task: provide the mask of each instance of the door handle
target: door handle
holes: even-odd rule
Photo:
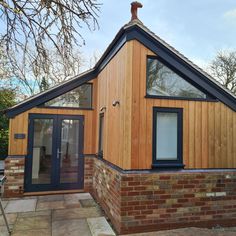
[[[60,158],[60,154],[63,152],[59,150],[59,147],[57,150],[57,158],[58,160]]]

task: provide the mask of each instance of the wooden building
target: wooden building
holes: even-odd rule
[[[108,209],[117,206],[115,210],[120,217],[122,207],[121,200],[116,204],[105,184],[100,181],[110,181],[109,176],[114,180],[112,172],[119,172],[126,179],[130,173],[135,180],[134,175],[150,174],[158,179],[160,174],[164,172],[167,179],[175,174],[184,173],[191,176],[191,170],[201,173],[223,171],[229,171],[228,176],[235,176],[236,160],[236,97],[218,83],[206,73],[144,26],[140,19],[134,19],[122,27],[94,68],[59,85],[28,99],[6,111],[10,121],[9,144],[9,155],[6,161],[6,174],[9,178],[5,192],[7,196],[17,196],[25,194],[32,194],[59,191],[91,191],[104,208],[119,232],[137,232],[159,228],[162,223],[146,223],[146,229],[138,220],[131,226],[125,224],[130,220],[122,220],[122,215],[118,220]],[[106,202],[103,198],[112,199],[113,205]],[[122,190],[118,189],[117,193],[122,200]],[[101,192],[105,192],[107,196],[101,196]],[[123,185],[119,182],[119,189]],[[150,194],[155,194],[154,189]]]

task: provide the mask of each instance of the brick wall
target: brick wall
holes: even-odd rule
[[[92,192],[92,188],[93,178],[92,180],[93,175],[94,167],[93,169],[94,163],[94,156],[90,155],[86,155],[85,157],[84,168],[84,191],[88,192]]]
[[[98,201],[107,215],[118,232],[120,231],[121,213],[120,205],[121,205],[120,199],[121,199],[120,193],[121,177],[119,173],[115,169],[111,168],[105,163],[95,158],[94,159],[94,163],[93,186],[93,190],[92,194]]]
[[[4,186],[4,197],[18,197],[23,195],[24,185],[24,174],[25,162],[25,158],[22,156],[16,156],[12,157],[10,156],[5,159],[5,165],[4,174],[6,175],[7,179],[7,181]]]
[[[93,184],[95,196],[111,220],[118,233],[130,233],[150,231],[185,227],[190,226],[211,227],[219,225],[224,226],[236,225],[236,171],[225,170],[203,171],[198,170],[192,171],[167,172],[129,171],[128,172],[116,170],[101,160],[95,159]]]

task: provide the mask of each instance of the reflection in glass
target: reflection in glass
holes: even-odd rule
[[[104,113],[100,114],[99,129],[99,150],[98,150],[101,157],[103,154],[103,144],[104,140],[103,142],[104,136],[103,138],[104,134],[103,135],[104,131],[104,114],[102,114]]]
[[[168,113],[160,112],[158,113],[157,114],[157,118],[156,123],[157,121],[157,128],[156,132],[157,132],[156,146],[157,154],[156,159],[159,160],[177,160],[177,113]]]
[[[150,58],[148,58],[147,65],[147,94],[149,95],[177,97],[196,98],[206,98],[206,95],[198,89],[189,83],[184,79],[174,72],[172,70],[156,59]]]
[[[53,119],[33,119],[34,125],[33,147],[32,174],[32,184],[47,184],[51,183],[51,171],[52,149],[52,141],[53,123]]]
[[[59,107],[63,107],[88,108],[92,108],[92,84],[84,84],[75,89],[68,92],[45,103],[44,105],[46,106]]]
[[[76,183],[78,180],[78,169],[79,147],[79,120],[73,120],[65,119],[63,120],[62,120],[61,141],[60,170],[60,183]]]

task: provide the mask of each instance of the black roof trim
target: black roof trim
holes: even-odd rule
[[[215,97],[235,111],[236,111],[236,99],[229,93],[212,81],[199,71],[197,70],[188,63],[181,58],[175,53],[169,49],[164,45],[153,37],[148,33],[140,27],[135,24],[130,31],[127,39],[130,40],[136,39],[137,40],[156,54],[187,77],[195,84],[197,84],[210,94]]]
[[[218,85],[206,76],[199,70],[183,59],[174,51],[170,49],[163,43],[159,40],[150,32],[143,27],[138,24],[134,24],[130,23],[122,27],[104,53],[93,69],[74,78],[65,82],[60,85],[50,89],[42,94],[39,94],[5,111],[8,117],[13,117],[40,104],[41,104],[71,90],[95,78],[103,69],[116,54],[124,44],[128,41],[136,39],[137,40],[175,68],[187,77],[195,84],[197,84],[206,91],[210,94],[215,97],[235,111],[236,111],[236,101],[235,97]]]

